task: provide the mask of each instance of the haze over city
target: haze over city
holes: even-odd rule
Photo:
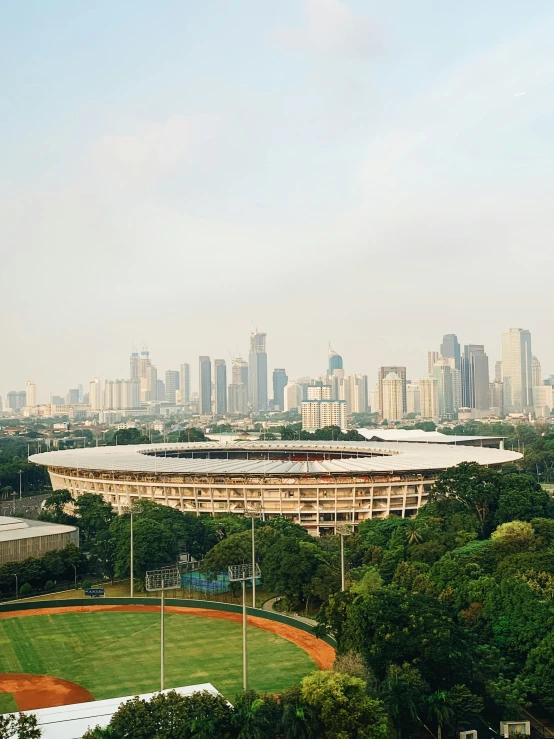
[[[200,3],[3,3],[0,13],[3,36],[0,236],[3,280],[1,395],[32,378],[43,400],[93,378],[127,376],[129,351],[147,345],[159,368],[173,368],[200,355],[228,357],[248,353],[248,336],[257,324],[268,336],[268,367],[286,367],[289,377],[325,371],[328,340],[342,353],[349,372],[367,373],[372,381],[379,366],[398,363],[415,379],[426,372],[426,356],[445,333],[455,332],[462,342],[484,343],[492,363],[501,357],[500,332],[514,325],[531,330],[534,350],[548,374],[554,365],[551,325],[552,146],[554,10],[551,3],[518,4],[470,2],[460,6],[433,3],[291,0],[271,4],[245,0],[233,4],[211,1]]]

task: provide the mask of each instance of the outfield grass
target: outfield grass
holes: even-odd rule
[[[18,711],[16,703],[12,695],[9,693],[0,692],[0,714],[14,712]]]
[[[92,612],[18,617],[0,620],[0,672],[46,674],[75,682],[89,690],[98,699],[136,694],[160,689],[160,619],[157,613],[109,612]],[[242,624],[228,621],[177,614],[167,614],[165,622],[166,652],[165,671],[167,688],[206,682],[210,682],[228,698],[232,699],[242,688]],[[311,658],[297,646],[265,630],[248,627],[249,673],[249,687],[261,692],[277,692],[293,684],[317,667]]]

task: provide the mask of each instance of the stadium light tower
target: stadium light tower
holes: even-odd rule
[[[146,571],[146,591],[161,591],[161,599],[160,616],[161,620],[160,631],[160,690],[163,691],[165,682],[165,641],[164,618],[164,591],[178,588],[181,581],[180,571],[177,565],[156,570]]]
[[[132,505],[125,505],[121,507],[121,513],[130,513],[130,597],[133,598],[134,596],[134,552],[133,529],[133,509]]]
[[[243,634],[243,689],[246,693],[248,684],[247,675],[247,635],[246,596],[245,585],[247,580],[253,580],[261,575],[259,565],[248,564],[234,565],[228,567],[228,576],[230,582],[242,582],[242,592],[243,614],[242,628]]]
[[[337,532],[340,536],[341,546],[341,590],[345,592],[345,573],[344,550],[344,538],[353,534],[353,528],[350,524],[346,524],[337,528]]]
[[[251,535],[252,557],[252,566],[254,571],[256,566],[255,555],[255,519],[261,519],[263,516],[263,511],[255,509],[250,510],[246,509],[244,516],[251,519]],[[256,579],[255,576],[252,580],[252,607],[256,609]]]

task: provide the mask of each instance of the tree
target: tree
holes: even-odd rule
[[[415,727],[419,719],[419,712],[426,690],[426,686],[419,671],[407,662],[400,665],[392,664],[388,666],[382,685],[382,695],[385,706],[394,724],[398,739],[401,739],[403,729],[408,730]]]
[[[237,730],[237,739],[272,739],[278,736],[279,725],[281,717],[281,709],[276,699],[272,696],[260,696],[254,691],[248,691],[238,695],[234,702],[234,712],[233,723]]]
[[[492,519],[497,509],[501,483],[501,473],[473,462],[463,462],[457,466],[449,468],[440,473],[435,484],[431,490],[429,498],[430,503],[437,502],[455,503],[465,508],[476,515],[478,519],[481,535],[485,536],[490,527]]]
[[[529,522],[517,521],[514,520],[500,525],[492,534],[491,539],[498,543],[513,543],[519,546],[530,543],[534,538],[534,531],[532,526]]]
[[[136,428],[129,428],[125,429],[118,429],[111,439],[107,439],[107,445],[125,445],[146,444],[150,443],[149,438],[142,434],[140,430]]]
[[[137,517],[134,522],[133,534],[134,544],[134,576],[144,579],[147,570],[161,567],[168,564],[174,564],[177,560],[179,553],[178,543],[167,528],[162,524],[150,519]],[[116,572],[121,576],[127,576],[130,571],[130,525],[128,521],[123,521],[119,528],[116,547]]]
[[[195,693],[189,696],[182,696],[173,691],[163,694],[157,694],[147,702],[137,697],[123,704],[113,716],[107,729],[97,729],[86,733],[82,739],[151,739],[158,737],[165,739],[212,739],[216,737],[223,739],[233,739],[236,735],[232,726],[233,716],[233,709],[222,696],[212,694],[206,691]]]
[[[0,715],[0,739],[40,739],[42,732],[38,726],[36,716],[20,714],[18,716],[10,715]]]
[[[387,739],[387,721],[382,702],[369,697],[366,692],[366,684],[362,679],[341,673],[322,671],[303,678],[301,682],[301,697],[318,712],[323,730],[321,736],[325,739]]]
[[[205,442],[210,440],[206,437],[202,430],[196,427],[191,427],[182,430],[179,434],[178,441],[181,442],[186,442],[190,443],[195,442]]]
[[[514,520],[525,521],[531,521],[531,519],[545,517],[554,518],[554,503],[548,494],[531,475],[504,474],[501,479],[502,484],[496,516],[497,525]]]
[[[75,517],[65,512],[66,505],[73,503],[73,499],[69,490],[65,489],[55,490],[45,501],[44,507],[39,516],[40,520],[67,525],[76,525]]]
[[[117,550],[117,538],[112,532],[107,531],[99,534],[91,550],[91,554],[101,574],[106,577],[109,577],[112,583],[116,572]]]
[[[316,739],[319,726],[319,719],[316,709],[304,700],[300,686],[296,685],[283,692],[280,697],[281,711],[281,731],[284,739]]]
[[[101,496],[93,493],[84,493],[78,497],[74,504],[74,508],[77,519],[77,524],[85,540],[90,543],[96,538],[99,533],[108,531],[110,525],[115,516],[111,504],[106,502]]]

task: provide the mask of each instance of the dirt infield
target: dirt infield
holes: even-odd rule
[[[42,675],[10,673],[0,674],[0,691],[12,694],[19,710],[29,710],[94,701],[94,696],[87,690],[76,683],[53,677]]]
[[[310,656],[320,669],[329,669],[335,660],[335,651],[332,646],[313,635],[289,625],[259,617],[247,616],[248,625],[266,630],[293,643],[302,649]],[[8,618],[65,613],[86,613],[104,611],[151,612],[159,613],[159,606],[137,605],[100,605],[96,606],[87,606],[40,608],[21,611],[0,612],[0,618]],[[175,606],[165,606],[166,613],[192,615],[242,623],[242,614],[209,609]],[[9,692],[14,692],[3,687],[0,675],[0,689]],[[50,705],[63,705],[62,702]],[[86,698],[82,700],[90,700],[93,698]]]

